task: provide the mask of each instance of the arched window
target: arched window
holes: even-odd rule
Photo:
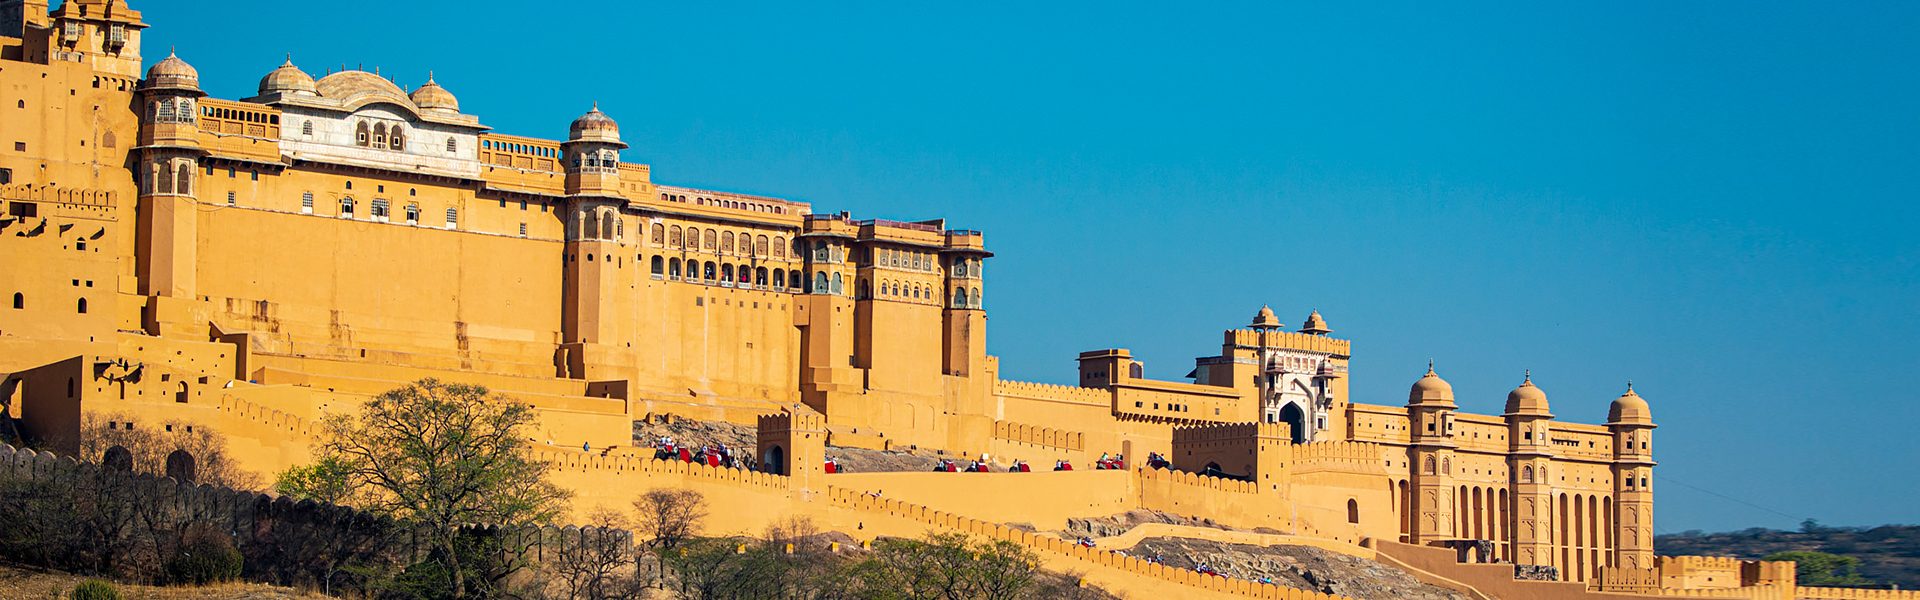
[[[768,284],[768,270],[764,267],[757,267],[754,269],[755,281],[755,285],[766,287]]]
[[[193,174],[192,164],[186,163],[181,163],[177,169],[177,174],[175,182],[175,193],[183,195],[192,195],[192,190],[191,182]]]
[[[79,298],[77,304],[77,312],[80,314],[86,314],[88,306],[87,305],[87,300],[84,298]]]
[[[1431,456],[1429,456],[1424,459],[1423,463],[1422,472],[1429,475],[1436,474],[1436,460]]]
[[[1529,465],[1527,466],[1523,466],[1521,473],[1521,481],[1524,483],[1530,483],[1534,481],[1534,469]]]
[[[733,251],[734,241],[734,234],[731,232],[723,232],[721,235],[720,251],[723,253],[730,253]]]
[[[734,270],[733,266],[730,264],[721,264],[721,279],[728,284],[732,283]]]
[[[835,295],[839,295],[843,293],[843,280],[841,274],[835,273],[833,275],[831,287],[831,293]]]
[[[716,248],[717,235],[715,230],[709,229],[703,231],[703,245],[705,249],[710,252],[714,251]]]
[[[951,304],[953,308],[965,308],[967,303],[966,293],[964,288],[955,288]]]
[[[651,242],[656,245],[663,245],[665,242],[665,226],[660,223],[653,223],[650,228],[650,234]]]
[[[446,151],[450,153],[457,152],[457,142],[455,138],[448,138],[446,142]]]
[[[771,243],[773,256],[777,258],[784,258],[786,255],[786,243],[783,237],[777,236],[773,238]]]
[[[755,243],[753,252],[753,256],[758,257],[766,257],[769,249],[769,241],[766,235],[760,235],[755,238]]]
[[[24,309],[24,295],[20,292],[16,292],[12,297],[12,308],[17,309]]]
[[[863,278],[859,278],[856,284],[856,299],[861,300],[866,300],[871,297],[870,282]]]
[[[668,242],[669,247],[680,248],[684,248],[683,235],[683,231],[680,226],[671,226]]]
[[[664,275],[664,266],[665,262],[662,256],[657,255],[651,258],[651,274],[655,277],[660,277]]]
[[[828,289],[828,281],[826,272],[816,272],[813,287],[808,290],[809,293],[826,293]]]
[[[740,264],[736,267],[735,272],[738,278],[738,282],[743,288],[752,282],[752,271],[750,266],[746,264]]]
[[[716,277],[716,263],[709,261],[704,263],[703,268],[703,278],[705,281],[710,283],[714,281]]]
[[[620,223],[611,211],[602,212],[601,227],[601,235],[602,239],[608,239],[617,240],[621,238]]]
[[[982,298],[980,289],[976,287],[971,289],[970,298],[970,304],[972,308],[981,308],[982,304]]]
[[[669,260],[668,275],[670,279],[678,280],[681,275],[681,264],[679,259],[676,258]]]
[[[1359,508],[1356,499],[1349,499],[1347,504],[1348,522],[1354,524],[1360,523]]]
[[[174,193],[174,170],[166,165],[156,165],[156,170],[157,175],[155,184],[154,193],[161,194],[170,194]]]
[[[404,128],[399,125],[395,125],[391,130],[389,137],[389,142],[388,146],[390,149],[403,151],[406,149],[405,144],[405,139]]]

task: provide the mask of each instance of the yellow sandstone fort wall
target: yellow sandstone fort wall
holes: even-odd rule
[[[660,184],[652,166],[622,161],[618,123],[595,108],[569,124],[564,140],[493,132],[436,83],[409,91],[378,74],[348,69],[316,79],[289,63],[267,74],[254,98],[206,98],[197,71],[176,55],[151,62],[140,55],[141,16],[122,0],[71,0],[58,10],[21,2],[23,29],[0,33],[0,291],[0,396],[34,441],[70,452],[88,417],[148,428],[176,422],[219,430],[240,466],[265,477],[308,460],[322,418],[354,412],[369,397],[425,377],[479,384],[537,409],[535,440],[584,510],[627,505],[642,490],[687,485],[709,492],[727,533],[753,533],[783,513],[811,514],[868,534],[956,527],[1033,544],[1062,564],[1107,568],[1122,588],[1166,594],[1195,587],[1258,597],[1318,597],[1135,564],[1006,529],[1004,522],[1055,528],[1067,520],[1143,508],[1341,544],[1409,542],[1405,556],[1436,577],[1481,577],[1488,568],[1441,562],[1426,545],[1487,541],[1495,558],[1555,568],[1562,579],[1702,597],[1792,586],[1716,562],[1667,561],[1654,584],[1651,542],[1653,421],[1646,400],[1629,390],[1610,405],[1605,425],[1560,421],[1528,376],[1499,416],[1459,413],[1451,387],[1433,371],[1415,381],[1406,404],[1364,404],[1349,396],[1353,348],[1316,311],[1293,332],[1264,306],[1249,326],[1224,331],[1219,354],[1197,359],[1189,381],[1151,380],[1125,348],[1083,352],[1075,387],[1001,380],[998,359],[986,354],[985,235],[936,219],[908,222],[817,213],[803,201]],[[814,444],[941,451],[948,456],[1028,460],[1036,474],[859,473],[791,478],[650,461],[632,446],[632,422],[671,416],[757,425],[765,414],[796,414],[796,403],[823,416]],[[1246,481],[1143,468],[1153,452],[1189,472],[1213,464]],[[1092,471],[1101,455],[1125,457],[1127,470]],[[125,33],[120,44],[103,43],[110,26]],[[1053,460],[1073,462],[1073,473],[1051,472]]]

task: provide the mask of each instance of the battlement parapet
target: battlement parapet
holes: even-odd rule
[[[1226,344],[1241,348],[1255,349],[1263,347],[1271,349],[1284,349],[1327,354],[1339,357],[1351,357],[1351,341],[1320,335],[1280,331],[1259,331],[1248,329],[1227,330],[1224,335]]]
[[[1150,482],[1166,482],[1176,485],[1235,493],[1252,494],[1258,493],[1259,489],[1255,483],[1241,480],[1209,476],[1183,471],[1145,468],[1136,470],[1142,480]]]
[[[1086,547],[1056,536],[1012,528],[1002,524],[983,521],[889,498],[880,498],[854,490],[828,487],[828,500],[834,505],[846,509],[887,515],[997,541],[1007,541],[1039,553],[1064,556],[1098,566],[1186,586],[1244,597],[1289,600],[1350,600],[1346,597],[1256,582],[1252,580],[1211,575],[1150,562],[1111,550]]]
[[[1920,591],[1910,590],[1883,590],[1848,588],[1802,587],[1796,587],[1795,596],[1801,600],[1920,600]]]
[[[789,489],[789,477],[780,475],[723,466],[712,466],[672,459],[663,459],[632,454],[615,454],[593,453],[555,447],[536,447],[533,452],[535,458],[559,470],[605,474],[674,475],[775,490]]]
[[[1290,436],[1290,426],[1286,424],[1270,423],[1220,423],[1175,427],[1172,432],[1172,438],[1175,445],[1232,441],[1237,442],[1251,442],[1257,439],[1272,441],[1287,440]]]
[[[1330,471],[1345,472],[1376,473],[1384,472],[1381,445],[1371,442],[1334,441],[1292,445],[1295,473],[1326,472]]]
[[[1000,379],[995,381],[994,395],[1015,396],[1045,400],[1091,404],[1109,404],[1111,391],[1101,389],[1017,381]]]
[[[1085,433],[1001,420],[995,420],[993,434],[996,439],[1072,451],[1084,450]]]

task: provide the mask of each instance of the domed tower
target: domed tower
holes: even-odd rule
[[[302,96],[309,97],[317,95],[316,82],[311,76],[293,64],[289,55],[284,63],[263,77],[258,84],[258,96],[263,97],[271,96],[275,97]]]
[[[457,114],[459,110],[459,105],[456,97],[442,86],[438,84],[430,71],[428,81],[409,94],[409,98],[420,108],[425,111],[444,114]],[[614,133],[617,142],[617,125]]]
[[[1457,504],[1452,477],[1452,460],[1457,444],[1453,437],[1455,404],[1451,385],[1436,374],[1430,362],[1428,371],[1411,386],[1407,408],[1412,436],[1409,449],[1418,516],[1414,521],[1410,537],[1412,544],[1423,545],[1431,541],[1455,538],[1455,508]]]
[[[138,89],[142,108],[138,163],[140,227],[145,230],[142,241],[147,259],[142,265],[143,295],[192,301],[196,296],[197,203],[195,197],[199,160],[205,153],[199,142],[197,99],[205,95],[198,86],[197,70],[172,53],[149,69]],[[145,321],[150,333],[158,335],[173,313],[169,303],[154,303]]]
[[[1547,565],[1553,563],[1553,520],[1550,508],[1551,490],[1549,473],[1553,460],[1550,436],[1552,416],[1546,393],[1532,382],[1529,371],[1520,385],[1509,392],[1503,416],[1509,430],[1509,486],[1512,491],[1511,549],[1503,553],[1516,564],[1531,565]]]
[[[1611,403],[1607,425],[1614,441],[1613,471],[1615,494],[1615,549],[1614,564],[1629,568],[1649,568],[1653,566],[1653,493],[1651,486],[1654,463],[1651,448],[1651,432],[1655,427],[1647,401],[1636,393],[1629,382],[1626,392]]]
[[[595,195],[619,198],[619,151],[627,147],[621,140],[617,123],[607,115],[599,110],[596,103],[591,110],[571,123],[568,141],[563,146],[566,156],[566,187],[569,195]]]
[[[595,107],[571,123],[568,140],[562,147],[565,154],[567,206],[561,213],[566,220],[563,327],[564,375],[575,378],[618,379],[627,377],[631,367],[623,367],[621,341],[633,339],[630,320],[621,318],[638,310],[628,285],[643,266],[625,258],[633,254],[622,249],[626,201],[620,193],[619,150],[627,147],[620,141],[617,123]],[[434,107],[422,109],[444,111],[457,107],[452,95],[433,82],[414,92],[415,101],[425,100]]]

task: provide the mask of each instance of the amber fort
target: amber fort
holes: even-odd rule
[[[751,533],[794,513],[864,537],[952,529],[1016,542],[1124,597],[1324,598],[1326,594],[1183,572],[1010,526],[1058,529],[1066,520],[1148,509],[1222,524],[1182,535],[1315,546],[1396,566],[1432,583],[1492,598],[1914,598],[1914,594],[1798,587],[1792,564],[1655,555],[1657,404],[1624,384],[1605,413],[1561,412],[1518,366],[1501,414],[1462,413],[1442,365],[1373,365],[1369,373],[1404,373],[1406,398],[1351,397],[1348,365],[1366,357],[1336,331],[1338,307],[1252,307],[1181,380],[1149,380],[1127,348],[1080,352],[1076,386],[1005,380],[986,343],[992,295],[1024,293],[990,286],[995,256],[989,233],[966,228],[965,218],[906,221],[816,210],[809,202],[672,185],[673,167],[634,163],[615,116],[582,99],[579,118],[540,131],[500,132],[463,108],[445,72],[410,89],[366,70],[309,71],[277,50],[261,48],[258,92],[242,99],[203,93],[192,47],[143,48],[148,23],[128,0],[5,0],[0,2],[0,362],[7,411],[38,446],[78,453],[84,420],[116,418],[132,429],[185,421],[224,432],[243,468],[268,475],[309,461],[320,418],[422,377],[479,384],[537,408],[540,452],[581,510],[626,504],[647,488],[696,487],[731,518],[708,527]],[[759,432],[751,470],[660,461],[633,438],[634,422],[667,416],[752,426]],[[991,473],[827,472],[822,463],[838,449],[934,451],[987,464]],[[1039,468],[1008,473],[1013,457]]]

